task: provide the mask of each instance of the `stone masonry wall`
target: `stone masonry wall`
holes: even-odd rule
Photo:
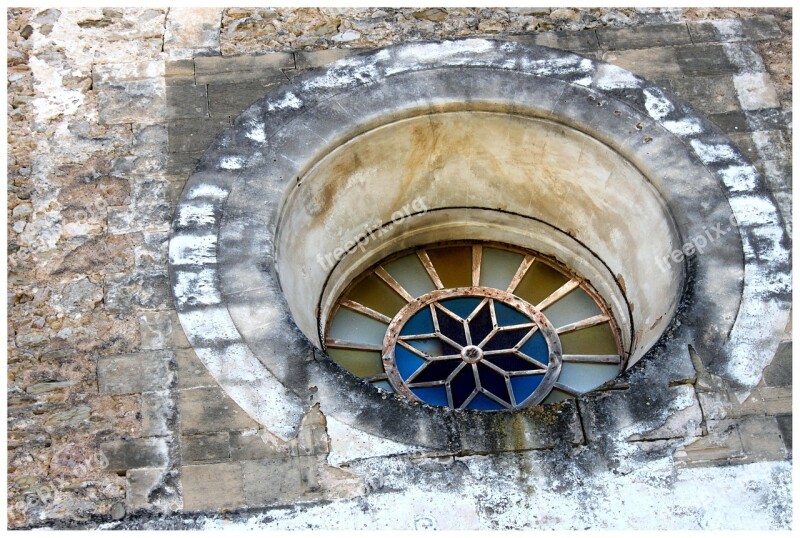
[[[771,9],[298,9],[12,9],[8,11],[8,526],[92,526],[122,519],[133,527],[174,512],[197,513],[354,497],[384,489],[385,484],[360,479],[370,462],[339,466],[328,457],[337,440],[319,409],[310,405],[297,438],[281,442],[238,408],[211,378],[184,338],[170,297],[166,250],[173,207],[199,155],[229,121],[267,90],[304,69],[324,65],[355,50],[410,40],[473,36],[515,39],[570,50],[622,66],[673,90],[724,129],[764,173],[791,232],[791,11]],[[683,440],[674,458],[678,468],[785,460],[791,452],[791,337],[788,329],[780,350],[753,394],[736,394],[700,366],[690,385],[699,432],[675,426],[664,435]],[[428,479],[467,480],[480,472],[473,460],[432,456],[413,463]],[[481,526],[503,527],[503,515],[485,509],[477,517]]]

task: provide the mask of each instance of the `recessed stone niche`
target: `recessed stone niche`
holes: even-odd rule
[[[546,254],[583,275],[601,295],[619,324],[629,369],[618,382],[621,389],[634,381],[666,409],[681,394],[666,387],[690,365],[690,345],[711,371],[742,387],[753,386],[774,352],[789,309],[788,258],[773,201],[762,193],[756,170],[715,127],[664,90],[620,68],[554,49],[484,39],[401,45],[346,58],[325,69],[299,76],[255,103],[209,148],[185,189],[176,213],[169,250],[175,301],[188,338],[214,377],[245,410],[278,436],[291,437],[308,402],[319,402],[332,427],[406,446],[478,452],[538,448],[584,441],[575,403],[488,415],[435,408],[384,394],[342,371],[321,353],[321,337],[334,301],[357,274],[392,253],[441,240],[482,240],[514,245]],[[390,228],[378,241],[359,241],[367,231]],[[708,233],[725,226],[725,234]]]

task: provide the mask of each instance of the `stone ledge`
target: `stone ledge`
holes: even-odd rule
[[[260,80],[266,76],[283,76],[281,69],[294,69],[296,64],[292,53],[277,52],[260,55],[254,55],[227,57],[199,57],[194,59],[196,84],[244,82]]]
[[[174,357],[173,351],[156,351],[150,352],[132,353],[102,357],[98,358],[97,367],[98,385],[100,392],[115,394],[123,394],[162,390],[169,387],[172,383],[173,377],[170,367],[170,363]]]
[[[783,35],[773,15],[771,15],[734,19],[727,19],[708,21],[693,21],[688,23],[688,28],[694,43],[709,42],[715,42],[758,41],[762,40],[777,39]]]
[[[606,50],[631,49],[638,49],[671,45],[691,45],[692,41],[686,24],[682,23],[651,25],[629,28],[600,28],[596,30],[600,48]]]
[[[107,470],[119,472],[131,469],[159,467],[165,467],[168,463],[168,455],[167,440],[163,438],[141,438],[137,439],[116,440],[103,443],[99,447],[108,460]]]

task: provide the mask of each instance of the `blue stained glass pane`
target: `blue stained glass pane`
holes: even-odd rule
[[[394,393],[394,389],[388,381],[378,381],[371,384],[381,390],[391,393]]]
[[[439,302],[441,305],[462,318],[465,319],[473,312],[482,301],[482,298],[470,297],[464,297],[460,298],[450,299]]]
[[[401,376],[405,380],[410,376],[425,362],[423,359],[402,347],[396,345],[395,350],[395,360],[397,368]]]
[[[427,307],[414,314],[406,323],[400,333],[401,336],[433,333],[435,329],[431,315],[430,309]]]
[[[458,353],[449,346],[446,349],[440,339],[436,338],[431,339],[417,340],[407,340],[406,343],[428,355],[434,357],[441,356],[446,354],[453,354]],[[452,352],[450,353],[446,353],[446,351]]]
[[[521,352],[530,357],[546,365],[549,363],[549,355],[547,343],[541,332],[537,331],[532,337],[528,339],[524,345],[520,349]]]
[[[413,393],[423,401],[432,405],[448,407],[448,402],[445,387],[427,387],[425,388],[419,388],[411,389]]]
[[[495,301],[494,304],[497,321],[499,326],[509,326],[528,323],[532,321],[525,315],[513,308],[498,301]]]
[[[511,377],[510,379],[516,402],[519,405],[520,404],[531,395],[541,382],[544,376],[540,375],[533,375],[531,376],[519,376]]]
[[[481,393],[479,393],[471,401],[466,408],[476,410],[485,410],[487,411],[500,410],[504,409],[504,407],[488,397]]]

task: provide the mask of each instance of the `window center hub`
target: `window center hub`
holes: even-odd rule
[[[468,345],[462,349],[461,354],[462,359],[467,363],[474,364],[480,361],[483,357],[483,352],[478,346],[472,345]]]

